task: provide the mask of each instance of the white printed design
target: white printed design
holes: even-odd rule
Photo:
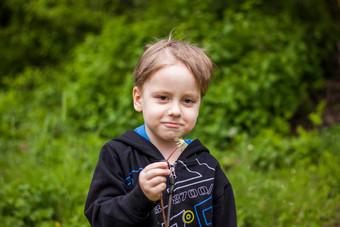
[[[209,226],[212,224],[211,221],[212,209],[211,202],[213,187],[214,185],[213,180],[214,182],[215,169],[206,163],[201,163],[196,157],[196,161],[198,165],[194,165],[190,168],[182,161],[178,160],[176,167],[177,176],[178,176],[175,186],[172,202],[174,206],[171,208],[173,209],[181,203],[188,199],[197,204],[189,210],[181,210],[181,211],[171,215],[170,222],[170,227],[187,226],[185,225],[192,222],[192,221],[200,226]],[[160,204],[154,207],[154,214],[159,214],[162,212]],[[166,214],[168,206],[164,207]],[[184,175],[186,179],[181,179]],[[161,224],[164,226],[164,223]],[[204,207],[204,209],[200,209]]]
[[[177,181],[176,180],[174,192],[181,189],[206,182],[213,181],[214,179],[214,174],[210,174],[209,172],[214,171],[215,173],[215,169],[211,167],[206,163],[200,163],[198,159],[196,157],[195,161],[196,160],[200,167],[200,172],[196,171],[190,170],[185,163],[179,160],[177,164],[176,169],[179,169],[178,165],[180,164],[184,166],[188,173],[182,174],[185,176],[189,176],[185,178],[187,179]],[[208,178],[203,177],[201,173],[203,173],[208,176],[212,177]]]

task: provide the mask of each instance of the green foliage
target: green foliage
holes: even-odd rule
[[[76,5],[71,1],[61,1],[45,0],[33,1],[11,0],[3,0],[0,4],[1,15],[0,38],[0,60],[2,63],[0,67],[0,77],[22,71],[26,66],[42,66],[55,64],[63,61],[68,52],[73,46],[81,41],[86,34],[100,31],[101,25],[106,18],[104,12],[99,10],[95,3],[85,0],[81,1],[77,1]]]
[[[4,159],[0,159],[0,165],[8,167],[1,171],[0,181],[3,186],[0,190],[0,218],[5,226],[36,226],[56,226],[56,223],[62,223],[63,226],[81,226],[86,225],[87,220],[83,214],[83,208],[92,173],[95,167],[95,163],[98,157],[98,147],[102,146],[104,141],[96,136],[83,134],[82,137],[70,137],[67,133],[63,132],[66,135],[59,138],[46,138],[46,135],[42,134],[33,137],[28,141],[21,141],[20,148],[17,152],[7,153],[3,154]]]
[[[312,113],[309,114],[308,117],[310,121],[311,121],[314,126],[321,126],[322,124],[322,115],[324,111],[325,105],[326,105],[325,101],[321,101],[317,106],[316,108],[316,112]]]
[[[203,100],[197,125],[189,137],[198,138],[207,145],[225,168],[234,188],[236,197],[239,226],[336,226],[340,222],[339,209],[339,142],[340,130],[338,126],[319,131],[315,130],[307,131],[300,126],[296,130],[298,135],[292,135],[289,122],[297,113],[306,115],[314,126],[320,129],[325,101],[317,100],[319,104],[315,109],[315,94],[322,88],[324,76],[328,69],[327,60],[340,31],[329,15],[325,3],[314,0],[301,2],[296,0],[270,2],[254,0],[234,1],[153,1],[83,0],[78,2],[45,0],[36,1],[7,0],[0,2],[0,61],[0,153],[0,218],[2,226],[88,226],[83,211],[84,202],[100,147],[108,140],[140,125],[143,121],[141,115],[135,112],[132,105],[133,69],[146,44],[167,36],[175,28],[174,37],[200,44],[216,64],[217,68],[206,96]]]
[[[206,42],[211,43],[212,55],[217,65],[221,66],[216,74],[201,113],[205,115],[205,121],[200,121],[201,125],[211,125],[215,130],[207,133],[209,138],[213,134],[219,134],[222,141],[227,139],[229,133],[220,130],[234,127],[239,131],[248,131],[253,135],[257,133],[259,128],[269,126],[282,132],[288,132],[289,128],[285,123],[299,110],[311,111],[305,103],[310,103],[309,94],[312,85],[314,91],[322,85],[321,69],[310,67],[320,64],[314,55],[310,55],[310,50],[304,41],[306,26],[293,22],[289,15],[279,14],[274,17],[261,15],[257,12],[235,12],[226,11],[225,21],[221,22],[217,29],[213,29],[212,39]],[[314,75],[305,80],[304,75]],[[215,97],[224,97],[219,100]]]
[[[340,136],[339,126],[330,129],[335,137],[330,139],[327,130],[320,133],[315,130],[308,132],[300,128],[300,135],[296,137],[284,136],[270,129],[263,130],[258,136],[252,138],[246,135],[239,135],[235,144],[230,150],[229,156],[221,157],[221,163],[231,169],[227,173],[234,187],[237,205],[239,226],[336,226],[340,219],[338,211],[340,198],[339,178],[340,170],[339,165],[340,157],[338,153],[338,143],[334,138]]]

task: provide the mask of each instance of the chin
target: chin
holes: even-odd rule
[[[181,134],[170,134],[172,135],[168,135],[164,138],[166,138],[166,140],[170,141],[174,141],[177,137],[178,138],[182,137]]]

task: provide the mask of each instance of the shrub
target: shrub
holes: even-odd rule
[[[228,169],[227,174],[234,188],[237,207],[239,226],[335,226],[339,223],[340,217],[338,213],[339,205],[339,179],[340,169],[337,164],[340,160],[337,153],[338,143],[334,138],[340,134],[339,127],[331,128],[334,137],[326,143],[325,137],[329,136],[327,131],[319,132],[315,130],[308,132],[301,129],[298,137],[284,136],[271,130],[265,130],[254,138],[244,136],[238,136],[238,140],[230,150],[228,156],[221,157],[221,161]]]

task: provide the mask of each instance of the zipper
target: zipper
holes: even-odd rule
[[[175,166],[177,162],[174,163],[174,165],[170,165],[168,161],[169,161],[170,158],[178,148],[182,151],[185,144],[185,142],[182,138],[178,138],[176,139],[175,140],[177,145],[172,151],[168,157],[165,161],[168,163],[171,174],[169,175],[170,179],[169,201],[168,204],[168,215],[166,219],[165,215],[163,202],[162,193],[160,200],[161,198],[162,213],[165,227],[171,226],[170,225],[170,217],[171,211],[172,199],[174,187],[174,182],[177,177],[175,171]]]
[[[168,176],[172,179],[176,179],[177,178],[175,170],[176,161],[174,164],[175,165],[170,165],[169,163],[169,168],[171,172],[172,173]]]
[[[169,195],[168,208],[167,221],[167,225],[170,226],[170,218],[171,210],[172,200],[174,188],[175,179],[177,178],[175,170],[176,161],[174,165],[169,165],[169,170],[170,168],[171,174],[169,175],[170,181],[170,186]]]

